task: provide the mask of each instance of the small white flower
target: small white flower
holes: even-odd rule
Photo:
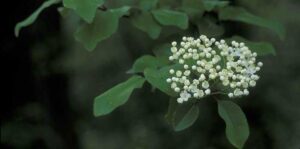
[[[172,46],[176,46],[177,44],[178,43],[174,41],[173,43],[172,41]]]
[[[169,83],[171,83],[172,79],[171,81],[171,78],[168,78],[166,81]]]
[[[206,95],[208,95],[212,92],[211,91],[210,89],[206,89],[205,92]]]
[[[243,95],[248,95],[249,93],[250,92],[246,89],[244,89],[243,93],[245,94]]]
[[[254,87],[256,84],[257,83],[253,80],[252,79],[249,83],[250,86]]]
[[[197,68],[194,64],[192,67],[193,70],[196,70]]]
[[[183,74],[182,73],[179,69],[176,73],[176,76],[179,77]]]
[[[208,81],[204,81],[203,83],[202,81],[202,87],[205,89],[209,88],[209,84]]]
[[[170,74],[174,74],[175,73],[174,69],[170,69],[169,73],[170,71]]]
[[[183,99],[181,98],[177,98],[177,102],[179,103],[183,103]]]
[[[184,66],[184,69],[188,69],[189,67],[186,63]]]

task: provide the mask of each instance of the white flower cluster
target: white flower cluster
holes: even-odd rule
[[[195,39],[192,37],[183,37],[181,43],[173,42],[171,50],[172,54],[169,58],[169,60],[180,64],[180,70],[169,69],[170,77],[166,80],[174,91],[179,93],[180,97],[176,99],[179,104],[189,100],[191,98],[201,98],[207,95],[212,94],[212,90],[216,90],[213,85],[220,84],[223,86],[217,93],[227,94],[231,98],[250,94],[247,88],[255,86],[259,76],[255,74],[263,64],[262,62],[256,63],[256,59],[257,53],[252,53],[244,43],[239,43],[233,40],[230,45],[223,40],[217,41],[213,38],[209,39],[205,35],[201,35],[199,38]]]

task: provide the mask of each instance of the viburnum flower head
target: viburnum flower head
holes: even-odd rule
[[[171,50],[172,54],[169,58],[174,64],[178,64],[181,66],[169,70],[170,77],[166,80],[174,91],[178,93],[179,97],[176,99],[179,104],[187,101],[192,98],[199,99],[211,94],[218,93],[225,94],[230,98],[245,96],[249,94],[248,87],[254,87],[259,76],[255,73],[259,71],[263,64],[262,62],[256,62],[257,53],[253,52],[242,42],[239,43],[235,41],[228,43],[223,40],[218,41],[214,38],[209,38],[202,34],[200,37],[196,39],[192,37],[183,37],[181,42],[172,42]]]

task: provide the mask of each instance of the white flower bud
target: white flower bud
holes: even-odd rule
[[[256,84],[256,82],[252,80],[249,82],[250,87],[251,85],[253,88]]]
[[[205,82],[202,82],[202,87],[205,89],[209,88],[209,83],[207,81],[203,81]]]
[[[228,96],[230,98],[232,98],[233,97],[233,93],[229,93]]]
[[[193,70],[196,70],[197,68],[194,64],[192,67]]]
[[[177,52],[177,48],[176,47],[172,47],[171,50],[172,53],[176,53]]]
[[[177,42],[173,41],[172,44],[172,46],[176,46],[177,44]]]
[[[249,91],[246,89],[245,88],[243,92],[244,94],[245,95],[249,95]]]
[[[172,79],[171,81],[171,78],[168,78],[166,81],[169,83],[171,83]]]
[[[186,70],[184,73],[185,76],[189,76],[191,72],[190,70]]]
[[[176,76],[179,77],[182,75],[182,72],[178,70],[176,73]]]
[[[179,63],[182,64],[184,63],[184,60],[183,59],[179,59]]]
[[[183,99],[181,98],[177,98],[177,102],[179,103],[183,103]]]
[[[170,69],[169,73],[172,74],[176,73],[175,72],[174,69]]]
[[[211,91],[210,89],[206,89],[205,92],[206,95],[208,95],[212,92]]]

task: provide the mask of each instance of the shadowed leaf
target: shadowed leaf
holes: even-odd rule
[[[218,101],[218,112],[221,118],[225,121],[226,127],[226,135],[231,144],[240,149],[243,148],[243,147],[245,143],[248,138],[249,134],[249,128],[245,114],[243,112],[240,107],[233,102],[231,101]]]

